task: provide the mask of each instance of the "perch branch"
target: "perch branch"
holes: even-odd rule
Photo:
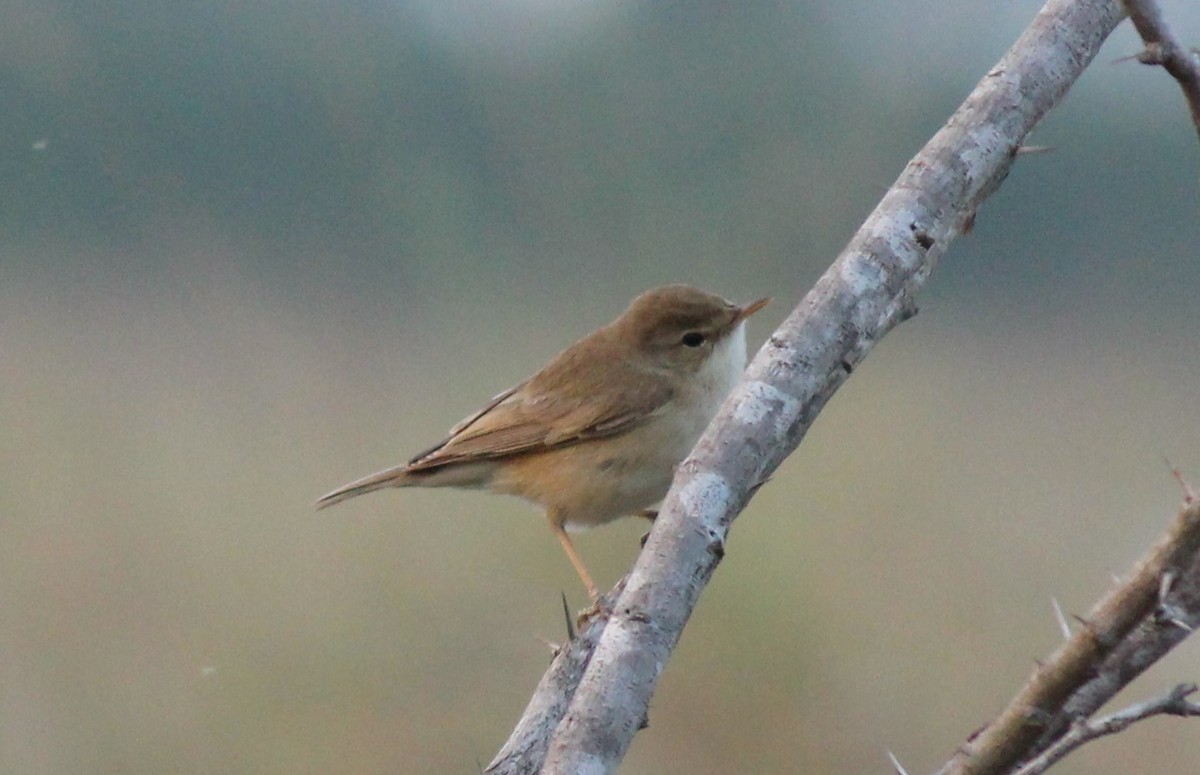
[[[800,442],[820,410],[877,341],[916,310],[915,299],[950,243],[970,225],[980,204],[1001,184],[1029,132],[1065,94],[1124,15],[1118,0],[1051,0],[1002,60],[987,74],[941,130],[910,163],[837,260],[758,353],[744,377],[677,474],[649,537],[551,740],[542,772],[548,775],[613,773],[646,717],[650,697],[701,592],[722,557],[728,528],[755,490]]]

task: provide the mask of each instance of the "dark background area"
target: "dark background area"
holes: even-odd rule
[[[563,635],[559,590],[582,608],[583,592],[542,518],[521,502],[472,493],[391,491],[314,514],[312,500],[341,483],[408,458],[469,411],[620,310],[644,288],[685,281],[743,301],[770,293],[777,300],[751,322],[752,350],[803,296],[907,162],[1032,19],[1038,3],[750,3],[522,2],[70,3],[15,0],[0,7],[0,611],[0,762],[3,772],[370,773],[476,771],[500,746]],[[890,772],[889,749],[913,772],[929,771],[1003,705],[1060,638],[1049,598],[1081,614],[1162,530],[1180,499],[1163,456],[1200,481],[1197,320],[1200,148],[1175,84],[1161,71],[1115,60],[1140,49],[1126,25],[1033,138],[1054,152],[1023,158],[932,277],[918,315],[887,338],[830,404],[805,442],[738,520],[724,561],[682,640],[623,773]],[[1200,753],[1194,722],[1158,720],[1084,749],[1056,771],[1067,773],[1191,772]],[[611,584],[633,563],[644,524],[633,519],[582,535],[577,544],[602,584]],[[1194,644],[1187,643],[1124,695],[1130,701],[1200,674]],[[1182,0],[1164,4],[1184,40],[1200,41],[1200,10]]]

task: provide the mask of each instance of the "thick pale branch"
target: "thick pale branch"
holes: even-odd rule
[[[1136,57],[1143,64],[1160,65],[1177,81],[1184,94],[1196,129],[1200,134],[1200,59],[1180,42],[1166,21],[1156,0],[1123,0],[1131,20],[1146,45],[1145,50]]]
[[[563,719],[554,732],[542,773],[613,773],[643,721],[657,681],[702,590],[723,555],[727,528],[758,486],[798,444],[824,404],[881,337],[915,311],[915,298],[948,245],[969,225],[982,201],[1002,182],[1028,133],[1065,94],[1124,14],[1117,0],[1051,0],[1004,58],[986,76],[946,124],[908,166],[835,263],[757,355],[746,376],[678,472],[646,546],[632,572]]]

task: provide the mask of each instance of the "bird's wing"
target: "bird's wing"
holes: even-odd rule
[[[620,390],[598,399],[593,384],[587,379],[563,379],[566,375],[549,369],[497,396],[484,408],[455,426],[446,440],[417,456],[406,466],[409,471],[426,470],[456,463],[489,459],[518,453],[538,451],[617,433],[644,422],[671,399],[673,392],[669,385],[645,375],[630,374],[620,381]]]

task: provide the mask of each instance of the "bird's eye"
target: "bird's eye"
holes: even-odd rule
[[[681,343],[685,346],[691,348],[695,348],[700,346],[705,342],[706,337],[702,332],[692,331],[684,334],[681,339]]]

